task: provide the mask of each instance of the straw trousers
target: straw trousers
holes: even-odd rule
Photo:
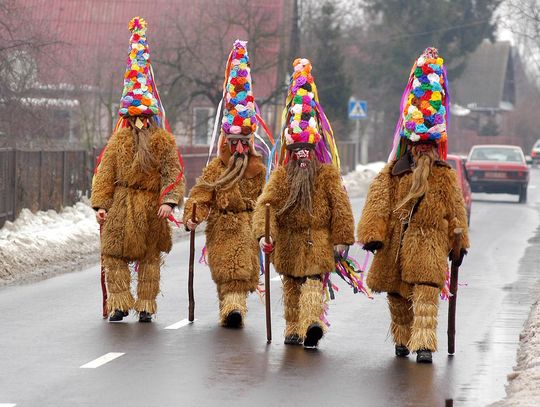
[[[134,309],[138,312],[146,311],[151,314],[155,314],[157,310],[157,305],[156,298],[160,290],[160,268],[161,262],[160,251],[154,247],[147,251],[146,255],[138,262],[137,273],[137,299],[134,298],[131,292],[131,272],[129,268],[129,260],[105,255],[103,257],[108,295],[107,302],[107,307],[109,314],[116,309],[126,311]]]
[[[286,322],[286,326],[284,334],[286,337],[292,335],[297,335],[301,338],[305,338],[308,327],[314,323],[318,323],[325,331],[326,327],[321,318],[324,312],[324,302],[322,276],[317,275],[306,277],[295,277],[284,275],[283,280],[284,310],[284,314]]]
[[[437,326],[438,306],[440,290],[438,287],[417,284],[412,286],[410,293],[407,297],[394,293],[388,293],[388,301],[391,317],[391,331],[395,345],[406,345],[413,352],[422,349],[433,351],[437,351],[437,335],[436,330]]]

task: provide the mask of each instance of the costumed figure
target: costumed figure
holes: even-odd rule
[[[159,292],[161,252],[169,252],[172,246],[171,231],[167,219],[173,219],[171,213],[174,207],[181,202],[184,194],[184,184],[183,171],[174,136],[161,127],[165,122],[164,112],[159,99],[150,63],[145,20],[136,16],[130,21],[131,41],[128,63],[124,78],[124,87],[121,100],[117,127],[100,158],[93,182],[91,201],[98,221],[102,225],[101,250],[108,294],[107,307],[110,314],[109,321],[121,321],[132,308],[139,312],[139,322],[149,322],[157,309],[156,297]],[[131,277],[129,263],[134,263],[137,274],[137,300],[133,297],[130,289]]]
[[[247,295],[258,287],[260,267],[258,246],[252,235],[251,229],[253,210],[264,185],[266,172],[261,155],[255,149],[254,140],[255,134],[260,118],[256,111],[251,79],[249,59],[245,41],[236,40],[226,66],[224,88],[224,108],[220,136],[218,142],[218,155],[208,164],[190,192],[184,211],[183,220],[188,230],[194,230],[199,222],[206,221],[206,247],[212,279],[216,283],[219,302],[219,317],[221,325],[230,328],[239,328],[243,326],[247,311]],[[196,220],[192,221],[192,207],[196,203]]]
[[[331,128],[318,101],[317,90],[311,73],[312,67],[308,59],[298,59],[293,62],[294,72],[291,78],[284,114],[284,126],[281,137],[278,164],[257,203],[253,225],[254,235],[265,253],[272,252],[271,260],[277,272],[283,276],[284,312],[286,323],[285,344],[300,345],[310,348],[316,347],[326,328],[323,277],[336,268],[335,256],[340,258],[354,242],[354,220],[350,203],[341,180],[337,151]],[[270,243],[265,243],[265,205],[270,204]]]
[[[439,296],[444,287],[448,270],[448,257],[456,237],[454,230],[462,228],[460,264],[469,245],[466,210],[455,172],[445,161],[447,149],[447,128],[450,97],[448,93],[446,71],[436,49],[428,47],[414,63],[402,100],[399,119],[394,136],[394,144],[388,163],[371,184],[358,228],[358,240],[364,244],[364,249],[376,252],[367,280],[369,288],[376,292],[387,292],[391,318],[391,329],[397,356],[407,356],[410,351],[417,353],[417,363],[432,363],[432,352],[437,351],[437,337],[436,332]]]

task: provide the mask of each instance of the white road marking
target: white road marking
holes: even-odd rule
[[[188,325],[192,323],[187,319],[184,319],[180,321],[166,327],[163,329],[172,330],[178,329]],[[193,322],[198,321],[195,318]]]
[[[7,403],[0,403],[0,407],[15,407],[16,405],[17,404]]]
[[[276,276],[270,279],[272,281],[281,281],[281,276],[277,275],[279,276]]]
[[[110,352],[102,356],[83,365],[79,367],[82,368],[96,368],[101,366],[125,354],[125,353],[114,352]]]

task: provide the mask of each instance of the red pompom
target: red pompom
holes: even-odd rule
[[[239,116],[235,116],[233,120],[233,125],[240,126],[244,125],[243,124],[243,118]]]

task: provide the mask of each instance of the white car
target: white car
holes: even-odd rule
[[[532,166],[535,167],[540,163],[540,139],[538,140],[537,140],[531,150],[530,156],[532,161]]]

